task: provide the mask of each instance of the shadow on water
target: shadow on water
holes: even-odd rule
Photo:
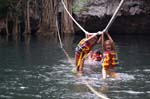
[[[85,69],[85,76],[80,77],[73,75],[70,71],[73,67],[68,61],[64,53],[59,46],[59,42],[57,38],[51,37],[46,39],[32,36],[24,37],[1,37],[0,40],[0,99],[100,99],[96,95],[91,92],[85,85],[84,80],[88,81],[90,85],[94,87],[97,91],[103,93],[112,99],[148,99],[150,96],[150,64],[149,60],[150,56],[150,45],[149,36],[141,36],[136,35],[132,36],[128,35],[122,35],[118,36],[112,36],[116,42],[117,48],[119,54],[120,66],[116,68],[116,70],[122,78],[122,80],[117,80],[109,78],[105,81],[101,79],[101,67],[94,67],[93,71],[89,66],[85,66],[84,71]],[[68,36],[63,38],[63,44],[65,49],[71,58],[71,61],[74,62],[74,50],[77,44],[83,36]]]

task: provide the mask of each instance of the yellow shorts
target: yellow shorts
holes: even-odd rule
[[[80,66],[81,62],[82,60],[83,62],[83,59],[87,54],[83,52],[81,52],[78,59],[77,66]]]

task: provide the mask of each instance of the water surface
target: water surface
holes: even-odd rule
[[[85,76],[79,77],[71,73],[70,70],[74,67],[69,63],[67,58],[61,48],[60,48],[58,40],[52,38],[46,39],[42,39],[34,37],[24,38],[25,39],[19,38],[14,39],[10,38],[1,38],[0,43],[0,99],[100,99],[96,95],[91,92],[86,86],[84,81],[86,80],[96,90],[104,94],[108,97],[112,99],[149,99],[150,97],[150,46],[149,36],[133,35],[125,35],[121,36],[115,36],[113,37],[116,42],[117,49],[119,54],[120,66],[116,68],[116,72],[118,72],[122,78],[122,80],[117,80],[109,78],[105,81],[101,79],[101,69],[100,67],[92,69],[88,66],[85,66],[84,71],[85,69]],[[64,47],[72,62],[74,62],[74,48],[81,38],[80,36],[72,37],[67,37],[63,38],[63,43]]]

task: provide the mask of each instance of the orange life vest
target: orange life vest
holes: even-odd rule
[[[105,51],[103,55],[103,61],[102,66],[106,67],[107,68],[112,68],[119,64],[117,54],[118,53],[114,52]]]
[[[81,40],[78,45],[78,49],[83,52],[86,53],[88,53],[91,49],[92,46],[91,45],[88,41],[85,41],[85,38]]]

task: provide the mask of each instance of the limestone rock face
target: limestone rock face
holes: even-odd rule
[[[114,23],[112,25],[109,31],[115,33],[127,33],[125,34],[132,33],[140,34],[142,33],[144,34],[149,33],[150,29],[150,21],[148,21],[150,18],[150,0],[125,0],[125,1],[121,9],[118,14],[118,16]],[[76,2],[74,2],[74,5],[78,5],[78,11],[74,11],[77,21],[87,30],[90,32],[95,32],[101,30],[103,30],[107,24],[117,7],[118,7],[119,3],[122,0],[84,0],[84,3],[83,0],[76,0]],[[80,31],[79,27],[78,29],[77,27],[76,31]]]

